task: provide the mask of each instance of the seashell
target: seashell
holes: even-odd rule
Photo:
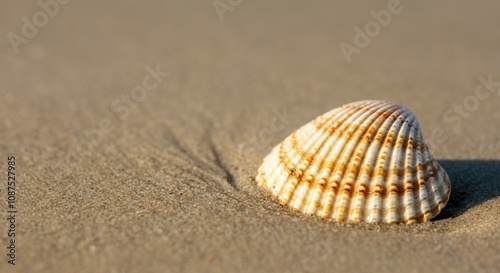
[[[451,185],[448,175],[432,156],[426,144],[416,117],[407,108],[385,101],[367,100],[352,103],[336,108],[318,117],[289,136],[281,143],[272,149],[271,153],[265,157],[256,177],[258,185],[269,190],[281,202],[300,212],[340,221],[378,223],[407,223],[424,222],[436,216],[447,203],[450,195]]]

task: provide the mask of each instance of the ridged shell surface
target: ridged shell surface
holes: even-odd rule
[[[448,175],[432,156],[424,140],[416,117],[406,108],[389,102],[371,100],[351,103],[332,110],[318,117],[290,135],[267,155],[259,169],[256,179],[259,186],[266,188],[284,204],[304,213],[341,221],[379,223],[407,223],[424,222],[436,216],[447,203],[450,195],[451,185]]]

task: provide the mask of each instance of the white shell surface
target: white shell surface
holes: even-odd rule
[[[384,101],[369,100],[351,103],[332,110],[318,117],[293,133],[277,146],[265,157],[256,177],[258,185],[269,190],[281,202],[300,212],[341,221],[379,223],[407,223],[424,222],[436,216],[447,203],[450,195],[451,185],[448,175],[432,156],[424,140],[416,117],[407,109],[401,106]]]

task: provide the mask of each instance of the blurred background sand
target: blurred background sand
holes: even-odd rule
[[[495,272],[500,266],[500,94],[495,90],[482,100],[475,92],[484,77],[500,81],[499,1],[400,1],[401,11],[348,62],[339,47],[342,42],[354,45],[355,27],[363,28],[374,19],[370,12],[386,9],[389,1],[367,1],[361,4],[344,1],[220,1],[231,8],[219,17],[212,1],[68,1],[24,43],[13,46],[10,32],[22,36],[23,17],[30,21],[43,8],[35,1],[5,1],[0,4],[1,63],[0,160],[5,167],[7,155],[17,156],[18,188],[17,266],[10,266],[2,251],[0,272],[473,272]],[[256,186],[254,177],[264,155],[289,134],[318,115],[343,104],[362,99],[385,99],[405,105],[416,114],[435,155],[452,179],[452,194],[448,205],[434,221],[418,225],[356,225],[326,221],[297,214],[280,205]],[[133,92],[155,68],[170,74],[146,93]],[[1,224],[1,247],[6,254],[7,221]],[[454,107],[465,103],[469,110],[459,116]],[[2,218],[8,217],[2,206]]]

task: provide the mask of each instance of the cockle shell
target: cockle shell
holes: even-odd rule
[[[436,216],[447,203],[450,195],[451,185],[448,175],[432,156],[426,144],[416,117],[407,108],[385,101],[368,100],[351,103],[332,110],[318,117],[289,136],[265,157],[256,177],[258,185],[269,190],[281,202],[300,212],[341,221],[379,223],[407,223],[424,222]]]

